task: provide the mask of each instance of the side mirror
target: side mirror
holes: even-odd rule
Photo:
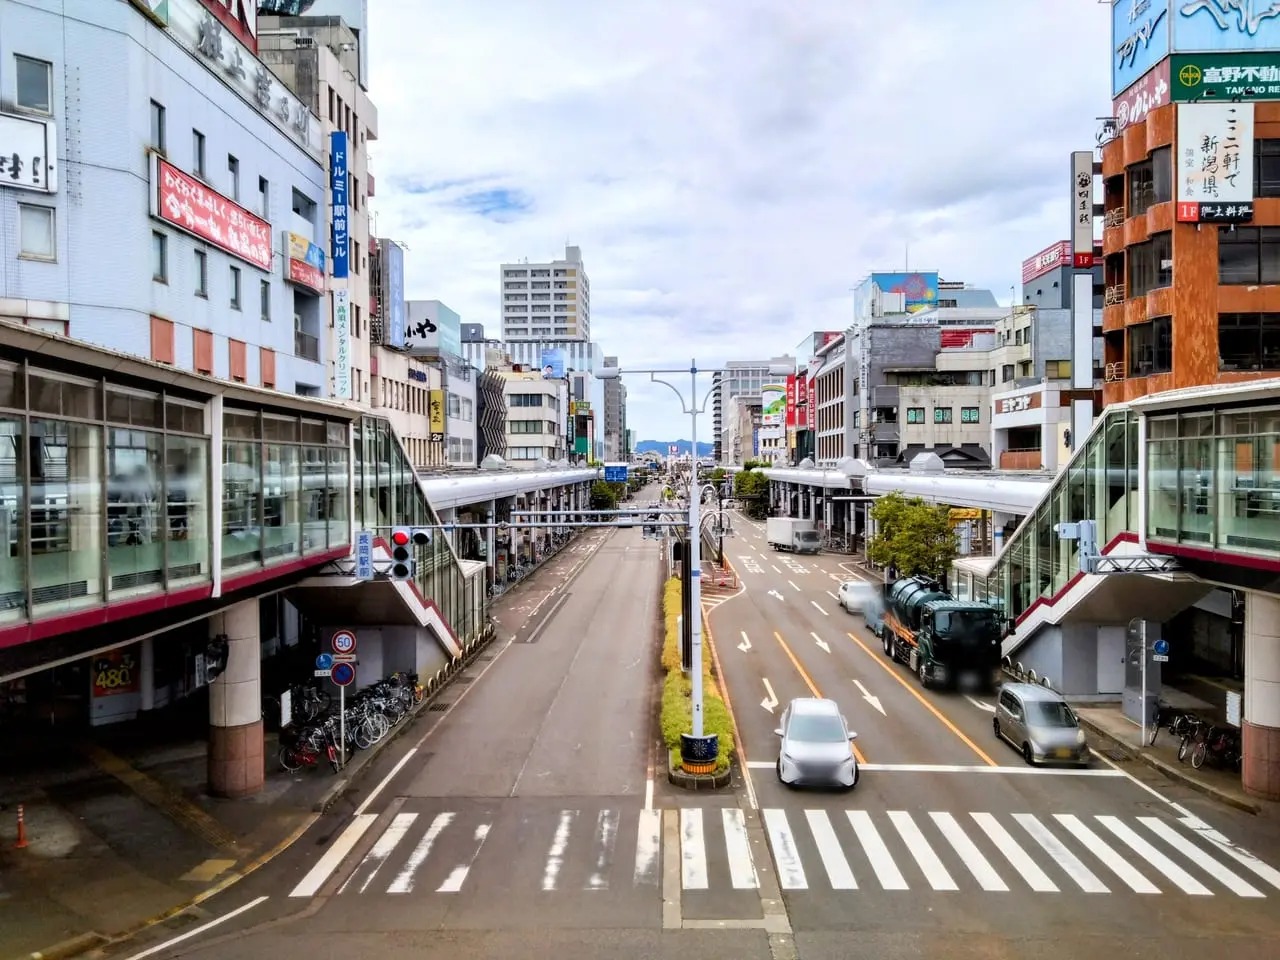
[[[781,727],[774,729],[774,734],[780,737],[784,736],[784,731]]]
[[[855,732],[850,732],[849,737],[850,741],[854,741],[858,738],[858,734]]]

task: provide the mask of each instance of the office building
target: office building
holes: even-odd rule
[[[626,458],[628,450],[626,420],[627,388],[621,377],[603,381],[604,441],[604,461],[618,461]],[[614,356],[604,358],[605,368],[615,368],[619,366],[618,358]]]
[[[540,263],[527,262],[504,264],[500,267],[500,288],[502,307],[501,330],[503,342],[530,341],[589,341],[591,337],[590,316],[590,286],[579,247],[567,245],[563,259]]]

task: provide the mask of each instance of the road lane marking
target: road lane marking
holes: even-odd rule
[[[774,636],[815,698],[824,699],[823,695],[778,631],[774,631]],[[859,764],[865,764],[866,760],[859,747],[855,743],[853,751]]]
[[[396,815],[386,830],[378,839],[373,847],[343,884],[339,887],[338,894],[343,893],[354,879],[359,876],[364,868],[370,868],[359,888],[359,892],[365,892],[395,848],[403,839],[412,825],[418,819],[418,814],[410,812]]]
[[[1182,854],[1239,896],[1251,898],[1263,898],[1264,894],[1213,858],[1209,856],[1159,818],[1139,816],[1138,821]]]
[[[811,604],[824,616],[828,616],[827,612],[815,601],[811,600]]]
[[[825,591],[827,594],[829,596],[838,603],[839,599],[837,595],[828,590],[829,591]]]
[[[608,889],[608,873],[612,864],[617,837],[619,816],[616,810],[601,810],[598,814],[595,836],[596,856],[594,866],[595,868],[587,883],[587,889],[594,890]]]
[[[200,934],[240,915],[259,905],[269,899],[268,895],[263,895],[215,919],[175,937],[133,955],[129,960],[139,960],[154,955]]]
[[[992,767],[999,766],[996,762],[927,699],[923,696],[892,668],[866,646],[866,645],[851,632],[846,634],[877,664],[923,706],[951,732],[975,753],[983,762]]]
[[[967,701],[977,708],[986,712],[994,714],[996,710],[994,706],[986,703],[966,694],[964,696]]]
[[[640,813],[636,846],[636,854],[633,880],[638,885],[657,885],[658,869],[661,848],[662,810],[647,808]]]
[[[768,678],[762,678],[762,682],[765,687],[767,696],[761,702],[762,707],[772,714],[779,702]]]
[[[801,589],[793,580],[787,581],[798,593]]]
[[[1211,843],[1218,849],[1241,865],[1280,890],[1280,872],[1244,849],[1235,845],[1219,832],[1197,817],[1187,815],[1180,818],[1180,822],[1197,835]]]
[[[381,792],[417,752],[418,747],[414,746],[408,750],[404,756],[398,761],[392,769],[372,790],[354,812],[356,816],[365,814],[366,810],[376,799]],[[470,690],[472,686],[469,686],[461,692],[463,696]],[[478,680],[490,667],[486,666],[484,671],[476,678]]]
[[[701,808],[682,808],[680,812],[681,840],[682,888],[686,890],[704,890],[708,888],[708,874],[703,824],[703,812]]]
[[[737,647],[740,651],[746,652],[753,648],[749,638],[745,631],[741,631],[742,643],[738,644]]]
[[[451,811],[437,815],[401,871],[388,888],[387,893],[403,894],[412,892],[414,888],[414,878],[417,871],[427,859],[438,836],[456,817]]]
[[[1034,815],[1023,813],[1016,813],[1013,817],[1023,828],[1058,864],[1063,870],[1084,892],[1106,894],[1110,892],[1108,887]]]
[[[770,564],[772,568],[777,574],[781,575],[782,571],[775,565]]]
[[[1123,843],[1145,860],[1187,894],[1197,896],[1213,896],[1212,892],[1198,880],[1156,848],[1127,825],[1114,816],[1099,815],[1095,818]]]
[[[479,855],[491,828],[489,823],[477,825],[473,834],[473,839],[475,846],[469,858],[455,867],[437,889],[438,893],[455,893],[460,892],[469,872]]]
[[[884,716],[888,716],[887,715],[879,698],[872,695],[862,682],[855,678],[851,681],[857,686],[865,701]]]
[[[1017,842],[992,814],[984,812],[972,812],[970,815],[1014,869],[1020,874],[1025,882],[1036,892],[1059,892],[1059,888]]]
[[[758,877],[753,863],[743,810],[737,807],[722,808],[722,818],[732,885],[734,889],[756,889],[759,885]]]
[[[1161,891],[1130,864],[1126,858],[1116,852],[1073,814],[1054,814],[1055,818],[1122,881],[1136,893],[1143,894],[1157,894]]]
[[[864,810],[847,810],[846,814],[882,888],[886,890],[908,890],[908,884],[875,826],[868,811]]]
[[[856,879],[840,845],[838,838],[827,812],[823,810],[807,810],[805,815],[832,888],[838,890],[857,889]]]
[[[820,637],[814,632],[811,631],[811,635],[815,641],[816,645],[827,653],[830,653],[830,647],[825,640]]]
[[[780,886],[784,889],[808,889],[808,883],[784,809],[768,808],[763,811],[766,828],[774,855]]]
[[[548,851],[542,883],[542,890],[551,891],[556,889],[559,874],[564,862],[564,854],[568,845],[572,825],[577,815],[577,810],[562,810],[560,816],[551,846]]]
[[[930,817],[985,892],[1008,892],[1009,888],[990,863],[964,831],[951,813],[945,812],[931,812]]]
[[[933,889],[937,891],[945,890],[950,891],[958,890],[957,884],[945,868],[908,811],[888,811],[888,816],[914,859]]]
[[[357,814],[336,841],[327,849],[322,857],[297,885],[290,894],[291,898],[314,896],[328,878],[338,867],[364,834],[378,818],[373,814]]]

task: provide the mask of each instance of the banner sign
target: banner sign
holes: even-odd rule
[[[331,256],[334,278],[343,279],[349,277],[348,193],[348,139],[345,131],[335,131],[330,134],[329,174],[332,212],[331,231]]]
[[[273,254],[270,224],[153,153],[151,157],[152,181],[151,213],[155,217],[267,272],[271,271]]]

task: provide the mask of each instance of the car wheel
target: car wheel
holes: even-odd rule
[[[860,777],[860,770],[856,763],[855,764],[853,774],[853,781],[847,789],[852,790],[857,787]]]
[[[1022,747],[1022,753],[1024,761],[1030,766],[1034,766],[1034,759],[1031,747],[1029,743],[1024,743]]]
[[[893,646],[891,637],[888,631],[883,631],[882,634],[883,649],[886,656],[893,657]]]
[[[1002,739],[1002,736],[1000,728],[1000,724],[998,718],[993,718],[993,730],[994,734],[997,739]]]
[[[925,661],[921,659],[918,666],[918,675],[921,685],[927,688],[929,684]]]
[[[780,757],[776,762],[775,768],[778,781],[785,784],[785,780],[783,778]]]

